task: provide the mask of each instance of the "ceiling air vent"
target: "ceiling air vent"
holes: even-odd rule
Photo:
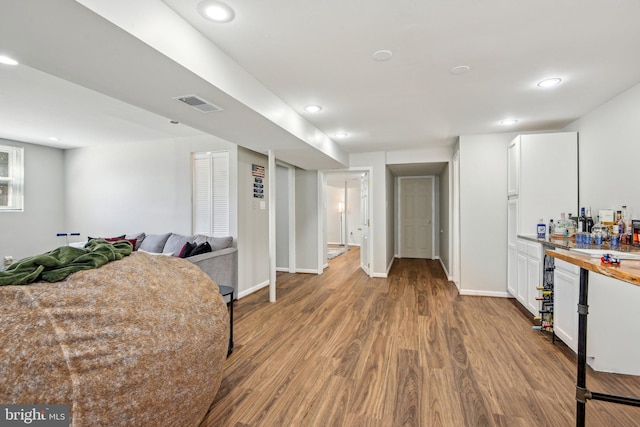
[[[222,110],[222,108],[203,99],[195,95],[187,95],[174,98],[201,112],[206,113],[220,111]]]

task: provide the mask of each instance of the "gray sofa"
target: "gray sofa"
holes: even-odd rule
[[[126,235],[126,239],[136,239],[136,250],[172,256],[179,256],[186,243],[199,245],[207,241],[211,247],[212,252],[204,253],[186,257],[186,260],[196,265],[210,277],[218,286],[229,286],[234,288],[236,299],[238,288],[238,269],[237,248],[232,247],[233,237],[212,237],[200,235],[187,236],[174,233],[156,234],[147,234],[143,233]]]

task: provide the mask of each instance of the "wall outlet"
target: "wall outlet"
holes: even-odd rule
[[[3,265],[6,267],[12,264],[13,262],[13,257],[11,256],[5,256],[4,258]]]

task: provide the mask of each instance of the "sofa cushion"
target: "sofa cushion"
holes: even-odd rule
[[[195,243],[190,242],[186,242],[180,251],[178,255],[178,257],[182,258],[186,258],[189,257],[194,248],[197,246]]]
[[[200,244],[205,242],[209,243],[213,251],[224,249],[231,247],[234,238],[230,236],[226,237],[213,237],[201,235],[196,235],[194,242]]]
[[[129,234],[124,237],[128,240],[136,239],[136,245],[133,250],[138,250],[141,244],[145,237],[146,236],[144,232],[140,232],[142,233],[133,234]]]
[[[206,253],[212,252],[212,248],[209,242],[203,242],[194,248],[189,255],[189,256],[193,256],[201,254]]]
[[[173,252],[175,256],[179,256],[181,249],[184,247],[185,243],[189,243],[193,242],[194,238],[193,236],[186,236],[178,234],[171,233],[164,246],[163,252]]]
[[[163,250],[166,242],[172,233],[160,234],[152,234],[146,235],[139,247],[139,249],[148,252],[157,253],[168,252]]]

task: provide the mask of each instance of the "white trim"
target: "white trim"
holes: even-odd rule
[[[276,267],[276,271],[279,272],[284,272],[288,273],[289,272],[289,268],[287,266],[286,268],[282,267]]]
[[[447,277],[448,282],[449,281],[453,281],[452,278],[452,277],[447,270],[447,269],[442,260],[440,257],[437,257],[438,261],[439,260],[444,272]]]
[[[318,201],[317,230],[318,245],[317,262],[318,270],[317,274],[321,274],[325,271],[323,267],[326,261],[325,253],[324,234],[324,220],[326,203],[325,186],[325,177],[321,170],[317,170],[317,203]]]
[[[320,274],[321,272],[317,271],[319,270],[309,269],[296,269],[296,271],[295,273],[315,274]]]
[[[451,272],[452,280],[458,289],[461,290],[461,262],[460,239],[461,228],[460,223],[460,152],[458,148],[454,154],[452,163],[451,172],[452,180],[451,178],[450,201],[451,210],[450,233],[450,248]]]
[[[389,273],[395,260],[395,259],[393,256],[387,267],[386,274],[387,277]]]
[[[329,263],[328,262],[323,265],[323,270],[329,267]]]
[[[507,292],[486,291],[482,290],[459,290],[459,295],[470,296],[481,296],[490,297],[509,298],[513,298],[513,296]]]
[[[265,287],[269,286],[269,281],[267,280],[241,292],[239,292],[237,298],[239,299],[255,292]]]
[[[289,235],[289,264],[288,269],[284,270],[281,269],[276,271],[283,271],[291,273],[295,273],[296,253],[295,215],[295,167],[276,158],[276,166],[280,166],[287,169],[288,191],[289,191],[288,198],[289,228],[288,237]]]
[[[386,278],[388,277],[387,273],[374,273],[376,272],[372,273],[370,277],[377,278]]]
[[[269,261],[269,302],[276,302],[276,218],[276,165],[275,154],[273,150],[268,150],[268,225],[269,247],[268,251]]]

